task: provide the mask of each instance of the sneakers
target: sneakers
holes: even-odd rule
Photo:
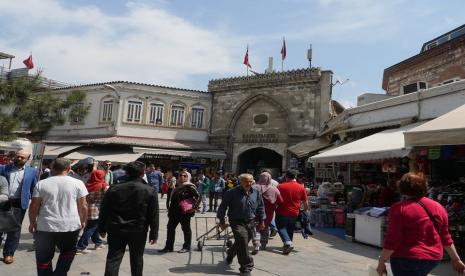
[[[283,253],[284,255],[288,255],[293,249],[294,248],[293,245],[287,244],[285,244],[283,248]]]
[[[78,249],[76,253],[76,255],[79,255],[88,254],[92,252],[86,248],[87,249]]]
[[[260,249],[261,248],[257,245],[255,245],[254,248],[251,253],[253,255],[257,255]]]
[[[260,244],[260,250],[266,250],[267,245],[266,244],[262,244],[261,246]]]
[[[278,232],[276,229],[273,229],[270,231],[270,235],[268,236],[272,237],[276,236]]]
[[[96,250],[102,249],[106,248],[106,246],[102,244],[97,244],[99,245],[96,244],[94,248]]]
[[[190,251],[190,249],[184,248],[180,249],[182,250],[177,251],[177,253],[186,253]]]

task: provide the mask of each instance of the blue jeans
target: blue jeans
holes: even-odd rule
[[[270,231],[275,230],[277,230],[276,225],[274,217],[273,220],[271,222],[269,227]]]
[[[426,276],[431,271],[438,265],[439,261],[433,260],[423,260],[415,259],[401,258],[393,257],[390,259],[391,267],[394,276]]]
[[[21,229],[19,229],[19,230],[11,232],[1,233],[0,231],[0,245],[2,244],[1,239],[3,238],[3,234],[6,234],[6,239],[3,250],[3,256],[14,256],[14,254],[18,247],[20,239],[21,233]],[[26,211],[27,210],[22,209],[21,210],[21,214],[20,221],[22,224]]]
[[[294,231],[297,218],[298,217],[287,217],[276,215],[275,219],[276,225],[278,232],[279,235],[284,244],[288,245],[292,245]]]
[[[102,244],[102,240],[100,238],[98,231],[96,231],[98,226],[98,219],[94,220],[88,220],[87,223],[86,227],[84,228],[83,233],[79,240],[77,244],[77,249],[80,250],[86,249],[88,245],[89,241],[89,239],[92,239],[92,242],[97,246],[101,244]]]

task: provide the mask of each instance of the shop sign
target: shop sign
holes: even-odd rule
[[[180,157],[178,156],[166,155],[162,155],[147,153],[145,153],[144,156],[144,158],[149,159],[167,160],[180,160]]]
[[[382,164],[382,172],[387,173],[393,173],[397,172],[397,162],[393,161],[384,161]]]
[[[431,160],[436,160],[440,158],[441,152],[440,147],[430,147],[428,153],[428,159]]]
[[[333,173],[331,168],[326,168],[324,169],[316,169],[315,172],[315,176],[318,178],[328,179],[332,179]]]
[[[278,141],[278,135],[273,133],[258,133],[256,134],[243,134],[242,137],[242,142],[247,143],[277,143]]]

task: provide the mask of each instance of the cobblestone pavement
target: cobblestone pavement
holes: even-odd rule
[[[376,263],[376,259],[381,249],[356,243],[349,242],[328,234],[316,231],[312,238],[304,240],[300,234],[295,234],[295,251],[287,256],[283,256],[280,251],[281,243],[278,236],[271,240],[267,251],[262,251],[254,257],[255,267],[251,275],[284,275],[288,276],[299,275],[353,275],[362,276],[367,275],[367,265]],[[144,259],[144,275],[174,275],[178,274],[191,275],[238,275],[238,266],[236,258],[231,266],[227,266],[223,261],[224,255],[222,241],[208,241],[201,252],[194,250],[189,253],[180,254],[175,252],[161,255],[156,251],[164,246],[166,235],[166,225],[167,221],[166,210],[162,210],[160,215],[161,221],[158,244],[152,245],[147,244]],[[20,246],[15,256],[15,262],[11,265],[0,264],[0,276],[21,276],[36,275],[34,252],[27,251],[32,245],[32,235],[27,232],[28,222],[25,218]],[[76,256],[70,271],[69,276],[79,275],[83,272],[88,272],[92,275],[103,275],[107,249],[101,249],[85,255]],[[449,263],[443,263],[434,271],[433,275],[453,275]],[[121,266],[120,276],[130,275],[129,260],[129,252],[126,253]],[[175,249],[180,249],[182,244],[182,232],[179,225],[177,231]],[[205,232],[205,225],[201,224],[198,232]],[[195,227],[193,219],[192,224],[194,240],[195,242]],[[197,216],[214,216],[214,212]],[[160,206],[165,206],[163,198],[160,202]],[[193,241],[193,249],[197,247]],[[57,258],[55,254],[54,264]],[[91,243],[89,249],[93,248]]]

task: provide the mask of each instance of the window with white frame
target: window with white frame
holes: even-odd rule
[[[151,103],[150,104],[149,121],[149,125],[150,124],[162,125],[163,124],[164,104],[161,102],[153,102]]]
[[[185,110],[184,106],[180,105],[172,105],[171,110],[170,126],[183,126],[184,122],[184,116]]]
[[[142,108],[143,102],[139,100],[128,100],[127,109],[127,114],[126,121],[131,122],[140,122],[142,117]]]
[[[190,123],[190,127],[195,128],[202,128],[203,126],[204,108],[200,107],[193,107],[191,112]]]
[[[101,121],[104,122],[112,121],[113,115],[114,104],[114,100],[112,99],[108,99],[110,100],[104,100],[102,103]]]

